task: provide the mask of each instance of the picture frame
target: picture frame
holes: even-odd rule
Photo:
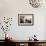
[[[34,24],[34,14],[18,14],[18,26],[33,26]]]

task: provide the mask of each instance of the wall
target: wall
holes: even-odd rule
[[[2,16],[3,18],[4,16],[8,17],[12,17],[13,18],[12,22],[13,20],[12,25],[10,31],[7,32],[9,33],[18,40],[26,40],[30,38],[28,37],[32,37],[35,33],[37,35],[37,39],[41,40],[45,40],[46,39],[45,36],[46,32],[45,34],[45,18],[46,12],[45,14],[46,10],[45,6],[38,8],[32,8],[30,5],[28,0],[0,0],[0,20]],[[32,26],[18,26],[18,14],[34,14],[34,25]],[[2,35],[2,32],[4,35],[3,31],[0,31],[0,35]],[[4,37],[0,36],[0,39],[4,39]]]

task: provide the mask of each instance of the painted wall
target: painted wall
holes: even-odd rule
[[[0,0],[0,19],[4,17],[4,16],[8,17],[12,17],[13,18],[12,23],[12,27],[11,25],[10,31],[7,32],[11,35],[13,36],[10,36],[16,38],[16,40],[26,40],[30,38],[28,37],[32,37],[35,33],[37,35],[37,39],[41,40],[45,40],[46,39],[45,36],[46,32],[45,34],[46,30],[45,32],[45,20],[46,10],[45,6],[38,8],[32,8],[30,5],[28,0]],[[18,14],[34,14],[34,25],[32,26],[18,26]],[[2,37],[4,34],[2,30],[0,28],[0,39],[4,39],[4,37]]]

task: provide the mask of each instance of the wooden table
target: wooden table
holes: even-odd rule
[[[46,44],[46,40],[39,40],[40,41],[18,40],[14,42],[16,43],[16,46],[21,46],[20,44],[25,44],[23,46],[43,46],[44,44]],[[46,46],[46,45],[45,46]]]
[[[39,45],[43,46],[46,46],[46,40],[43,40],[35,41],[23,40],[13,40],[8,42],[10,43],[8,44],[13,44],[17,46],[41,46]]]

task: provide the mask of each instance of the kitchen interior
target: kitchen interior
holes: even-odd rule
[[[0,46],[46,46],[46,4],[45,6],[46,2],[45,0],[0,0]]]

